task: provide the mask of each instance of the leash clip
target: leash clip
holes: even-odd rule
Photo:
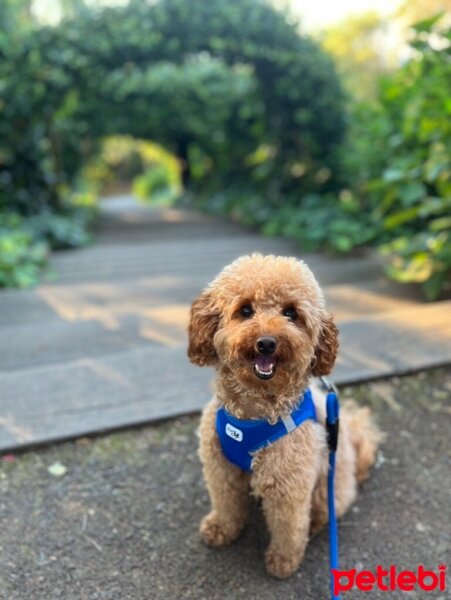
[[[335,453],[337,449],[339,429],[339,395],[336,387],[324,377],[320,377],[321,384],[327,392],[326,405],[326,426],[328,446],[330,453]]]

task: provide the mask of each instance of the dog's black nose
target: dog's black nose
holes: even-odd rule
[[[257,349],[260,354],[268,355],[274,353],[276,349],[277,343],[275,338],[271,336],[263,336],[265,337],[260,337],[257,341],[256,345]]]

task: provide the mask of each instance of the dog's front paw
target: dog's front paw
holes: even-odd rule
[[[270,547],[267,551],[265,559],[267,572],[274,577],[280,579],[284,579],[292,575],[297,569],[300,563],[300,557],[286,553],[283,553]]]
[[[241,529],[230,523],[220,520],[216,512],[212,511],[201,521],[200,528],[201,537],[205,544],[211,547],[220,547],[229,545],[239,537]]]

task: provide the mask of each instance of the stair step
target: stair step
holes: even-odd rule
[[[92,323],[80,329],[79,338],[74,338],[74,353],[78,348],[83,356],[43,365],[31,365],[27,368],[0,372],[0,387],[3,391],[0,418],[0,450],[20,447],[114,429],[198,411],[210,397],[212,373],[211,369],[199,369],[189,364],[184,346],[168,347],[152,344],[135,347],[120,347],[129,342],[113,334],[104,340],[111,353],[95,355],[89,348],[98,331]],[[333,378],[339,385],[451,363],[451,300],[433,304],[399,309],[344,322],[341,327],[341,350]],[[70,335],[68,329],[67,346],[70,350]]]

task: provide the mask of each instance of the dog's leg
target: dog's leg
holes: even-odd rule
[[[282,494],[275,489],[272,493],[268,493],[262,500],[263,509],[271,537],[270,543],[266,553],[266,566],[268,573],[278,578],[286,578],[294,573],[302,560],[308,540],[310,517],[311,492],[307,492],[304,498],[300,499]]]
[[[204,542],[209,546],[216,547],[228,545],[238,538],[244,526],[247,517],[249,501],[249,475],[228,461],[224,456],[216,433],[215,422],[217,405],[212,402],[205,409],[201,418],[200,433],[200,455],[203,466],[203,472],[212,505],[212,510],[202,521],[200,527],[200,533]]]
[[[262,505],[270,536],[270,543],[266,553],[266,565],[268,573],[278,578],[285,578],[291,575],[298,567],[303,558],[309,535],[310,517],[312,495],[320,468],[320,451],[315,443],[317,437],[312,426],[306,423],[301,430],[294,432],[300,443],[293,444],[293,439],[284,438],[263,451],[261,457],[256,458],[252,484],[254,493],[262,499]]]

